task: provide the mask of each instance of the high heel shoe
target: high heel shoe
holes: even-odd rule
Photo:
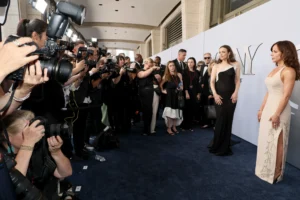
[[[172,131],[177,134],[180,132],[177,130],[175,131],[172,127],[171,129]]]
[[[274,178],[273,184],[276,184],[279,180],[279,179],[281,176],[281,172],[279,173],[275,176],[277,178]]]
[[[167,133],[168,134],[172,136],[174,136],[174,133],[172,132],[166,131]]]

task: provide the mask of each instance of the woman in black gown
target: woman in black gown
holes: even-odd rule
[[[193,127],[193,120],[195,119],[197,108],[197,100],[200,100],[200,90],[199,75],[197,71],[196,70],[196,62],[195,58],[192,57],[188,59],[188,67],[183,74],[183,79],[186,104],[183,112],[184,118],[183,125],[182,127],[191,131],[194,131],[192,125]]]
[[[219,59],[217,63],[214,67],[212,71],[211,78],[211,88],[216,105],[215,104],[217,117],[216,121],[213,141],[209,147],[209,151],[214,154],[220,156],[232,155],[233,153],[230,147],[232,126],[233,118],[237,100],[238,96],[238,92],[240,85],[240,68],[239,64],[235,59],[231,47],[227,45],[222,45],[219,50]]]

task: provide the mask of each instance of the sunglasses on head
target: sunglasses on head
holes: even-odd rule
[[[204,59],[211,59],[211,57],[204,57]]]

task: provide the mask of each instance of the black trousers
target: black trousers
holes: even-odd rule
[[[148,134],[150,133],[150,129],[152,117],[152,107],[154,91],[153,88],[142,88],[144,89],[140,89],[140,91],[139,91],[141,103],[143,115],[144,127],[144,133]]]
[[[210,122],[209,121],[207,118],[205,111],[205,105],[206,107],[209,103],[208,96],[203,94],[201,96],[200,106],[201,120],[201,124],[204,125],[209,125]]]
[[[88,113],[88,109],[81,109],[83,110],[79,110],[79,112],[77,120],[74,122],[73,127],[73,140],[75,153],[80,155],[84,147],[85,135],[86,124]],[[80,104],[79,107],[86,107],[89,105],[87,104]]]
[[[118,134],[123,133],[129,133],[129,132],[131,128],[131,112],[130,108],[129,99],[125,99],[128,97],[120,97],[115,99],[111,102],[107,104],[108,110],[108,117],[110,125]]]
[[[197,107],[196,101],[194,96],[189,96],[192,98],[188,100],[186,98],[185,101],[185,107],[183,111],[184,120],[183,125],[184,123],[183,128],[187,129],[191,129],[193,125],[193,121],[196,115]]]
[[[101,123],[102,116],[102,112],[100,104],[99,107],[95,107],[91,109],[89,109],[87,117],[86,125],[85,138],[85,143],[89,143],[90,136],[92,135],[96,135],[102,131],[105,127],[105,125]]]

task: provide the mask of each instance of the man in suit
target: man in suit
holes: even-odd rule
[[[155,59],[154,63],[155,61],[155,66],[161,67],[160,68],[157,72],[161,77],[163,77],[165,70],[166,66],[161,64],[161,59],[158,55],[157,57],[156,55]]]
[[[204,107],[208,105],[209,87],[209,77],[207,69],[208,69],[208,65],[210,64],[211,60],[211,53],[205,53],[204,55],[205,65],[203,65],[201,66],[200,75],[201,93],[201,101],[202,125],[203,125],[202,128],[206,128],[209,126],[209,122],[207,119],[206,114],[204,111]]]
[[[138,69],[143,69],[144,65],[143,67],[143,58],[141,54],[136,54],[135,59],[135,64],[136,62],[135,68]]]
[[[178,51],[178,55],[177,59],[173,60],[173,61],[175,64],[177,71],[177,72],[182,74],[187,67],[188,66],[184,63],[184,59],[185,61],[187,51],[185,49],[181,49]]]

